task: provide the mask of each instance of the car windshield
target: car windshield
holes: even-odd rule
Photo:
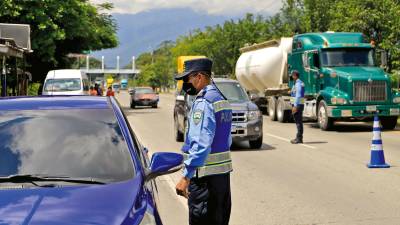
[[[343,49],[329,49],[323,50],[321,56],[322,62],[322,66],[331,67],[354,66],[375,66],[374,53],[374,49],[346,48]]]
[[[47,79],[44,86],[44,90],[46,91],[57,92],[72,91],[76,91],[81,89],[81,82],[79,78],[73,78],[71,79]]]
[[[134,168],[132,159],[119,126],[111,109],[77,109],[73,110],[45,110],[23,111],[6,111],[0,112],[0,177],[23,174],[37,174],[53,176],[65,176],[76,178],[88,177],[105,182],[115,182],[129,179],[134,176]]]
[[[249,101],[248,95],[246,93],[240,85],[239,83],[233,82],[216,82],[216,84],[219,89],[227,99],[228,101],[233,102],[240,102]]]
[[[139,88],[134,91],[138,94],[149,94],[154,93],[152,89],[150,88]]]

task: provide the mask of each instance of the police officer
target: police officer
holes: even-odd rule
[[[182,149],[185,159],[184,163],[183,176],[177,184],[176,189],[177,194],[188,198],[189,214],[189,225],[228,225],[231,210],[230,173],[232,170],[232,164],[230,154],[230,146],[232,142],[231,134],[232,112],[229,103],[212,81],[211,76],[212,60],[205,58],[185,61],[184,65],[185,71],[174,78],[177,80],[183,80],[182,88],[187,94],[196,96],[189,115],[188,116],[188,129],[186,135],[185,143]]]
[[[303,121],[302,121],[304,106],[304,84],[299,78],[299,73],[297,70],[293,70],[291,74],[291,78],[293,79],[294,83],[291,92],[292,114],[293,114],[297,129],[297,134],[295,139],[291,140],[291,144],[296,144],[303,143]]]

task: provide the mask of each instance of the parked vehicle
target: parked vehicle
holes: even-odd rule
[[[285,122],[291,118],[291,106],[289,92],[294,83],[289,78],[290,71],[297,70],[300,74],[300,79],[305,83],[305,100],[304,117],[313,120],[317,120],[320,128],[327,131],[333,127],[334,121],[345,120],[369,120],[377,113],[380,117],[383,128],[388,129],[394,129],[400,112],[400,93],[391,89],[390,77],[375,63],[375,49],[373,44],[366,42],[364,36],[360,33],[341,33],[327,32],[325,33],[310,33],[297,35],[292,38],[283,38],[262,43],[240,49],[242,53],[236,64],[236,76],[239,81],[247,90],[259,92],[258,96],[266,99],[261,102],[260,108],[268,109],[270,119]]]
[[[256,105],[251,102],[246,92],[237,81],[225,78],[215,78],[214,81],[217,86],[230,103],[232,110],[232,124],[231,133],[233,141],[249,141],[250,147],[253,149],[257,149],[261,148],[263,141],[263,121],[262,114]],[[177,94],[174,109],[174,119],[175,137],[176,141],[183,141],[185,132],[187,127],[188,117],[193,102],[196,96],[190,96],[181,91]]]
[[[121,90],[126,90],[128,86],[128,80],[126,79],[122,79],[120,83],[121,83]]]
[[[119,93],[121,85],[118,83],[113,83],[112,85],[112,89],[115,93]]]
[[[79,70],[67,69],[61,70],[55,70],[49,71],[46,77],[43,87],[42,95],[89,95],[89,81],[87,75],[83,71]]]
[[[155,93],[151,87],[136,87],[129,92],[131,97],[130,98],[130,106],[131,108],[135,108],[137,106],[151,106],[152,108],[156,108],[158,107],[159,97],[158,93]]]
[[[96,224],[113,225],[132,224],[136,225],[151,224],[162,224],[157,208],[157,190],[154,178],[180,169],[183,158],[181,154],[164,152],[153,154],[151,161],[148,160],[147,151],[138,141],[119,105],[114,98],[87,96],[50,96],[47,97],[11,98],[0,100],[0,115],[2,122],[0,129],[0,219],[2,224]]]

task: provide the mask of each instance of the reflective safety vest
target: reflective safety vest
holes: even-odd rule
[[[232,166],[232,162],[231,158],[230,151],[225,151],[227,152],[215,153],[210,153],[207,158],[203,167],[198,167],[196,171],[197,173],[197,177],[202,177],[212,175],[222,174],[230,172],[233,170]],[[190,154],[184,153],[183,156],[184,156],[184,160],[188,159],[189,155]]]
[[[305,91],[304,84],[299,78],[293,86],[291,92],[291,96],[290,101],[292,105],[294,105],[296,101],[296,92],[299,91],[300,93],[300,98],[298,102],[300,103],[298,104],[303,104],[304,106],[305,101],[304,94],[305,96]],[[300,85],[300,90],[297,90],[297,87],[298,83],[302,83]]]
[[[198,167],[196,170],[197,177],[201,177],[228,173],[232,171],[232,162],[230,152],[230,145],[232,141],[231,136],[232,114],[232,110],[229,103],[219,92],[215,87],[214,87],[207,90],[203,95],[197,98],[203,98],[209,103],[213,105],[214,111],[215,120],[216,124],[214,136],[211,146],[211,150],[206,159],[203,166]],[[185,160],[189,157],[189,154],[183,153]]]

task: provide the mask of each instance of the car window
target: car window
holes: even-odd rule
[[[76,91],[81,90],[81,82],[79,78],[74,78],[72,79],[47,79],[44,86],[44,90],[47,91],[57,92],[72,91]]]
[[[140,94],[149,94],[154,93],[152,89],[150,88],[137,88],[136,90],[135,88],[135,93]]]
[[[227,99],[228,101],[233,102],[240,102],[249,101],[248,95],[240,85],[239,83],[233,82],[216,82],[216,84],[218,88],[223,94]]]
[[[6,176],[20,174],[43,174],[53,176],[66,176],[78,178],[89,177],[106,182],[115,182],[130,179],[135,175],[133,161],[112,109],[76,109],[74,110],[43,110],[21,111],[10,111],[0,112],[0,176]]]

